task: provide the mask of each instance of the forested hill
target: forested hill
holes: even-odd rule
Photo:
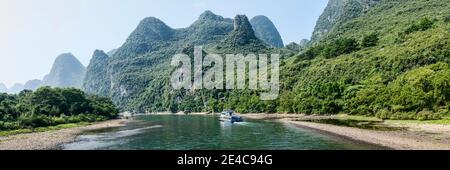
[[[203,14],[189,28],[177,29],[171,28],[156,18],[144,19],[123,45],[107,61],[98,63],[103,64],[107,63],[105,74],[99,86],[105,88],[93,89],[93,93],[101,93],[102,89],[110,89],[106,93],[124,110],[140,112],[145,111],[220,111],[224,109],[233,109],[240,113],[259,112],[269,112],[319,114],[331,114],[344,113],[368,115],[391,119],[438,119],[450,111],[450,0],[331,0],[319,20],[311,42],[306,46],[298,47],[291,44],[282,49],[272,48],[257,37],[246,16],[237,16],[234,20],[221,17],[208,11]],[[280,99],[273,101],[261,101],[258,93],[246,90],[176,91],[171,89],[168,79],[173,68],[169,66],[170,58],[175,54],[181,52],[192,54],[193,46],[203,45],[205,52],[235,52],[239,53],[256,52],[282,53],[281,78],[282,86]],[[90,68],[102,68],[94,66]]]
[[[86,75],[85,84],[85,88],[91,93],[109,95],[115,103],[125,110],[141,111],[145,109],[151,108],[156,111],[163,111],[167,110],[167,102],[171,100],[166,97],[170,92],[168,81],[172,70],[170,64],[170,60],[172,56],[189,47],[196,45],[206,45],[218,42],[224,38],[233,28],[233,21],[214,14],[209,11],[205,11],[190,27],[179,29],[173,29],[160,20],[152,17],[142,20],[137,27],[122,46],[116,50],[114,54],[106,61],[93,60],[88,69],[88,73],[99,73],[98,71],[89,69],[106,69],[106,76]],[[88,86],[93,84],[96,86]]]
[[[344,113],[375,115],[382,118],[403,119],[433,119],[449,113],[450,103],[450,0],[386,0],[381,1],[359,16],[344,22],[336,24],[320,41],[297,56],[289,60],[283,69],[284,91],[278,109],[283,112],[290,112],[316,114]]]
[[[271,49],[270,45],[267,44],[256,36],[248,19],[246,16],[238,16],[235,20],[223,17],[215,14],[210,11],[205,11],[193,24],[186,28],[174,29],[168,26],[162,21],[156,18],[150,17],[142,20],[123,45],[115,51],[109,58],[104,55],[96,51],[88,68],[86,77],[84,81],[84,88],[88,93],[111,97],[115,103],[125,110],[138,111],[166,111],[175,104],[178,106],[173,110],[184,110],[185,107],[177,107],[184,101],[188,102],[194,100],[196,94],[176,94],[170,87],[169,81],[170,75],[173,69],[170,65],[170,60],[173,55],[182,52],[189,54],[193,53],[194,46],[204,46],[204,51],[227,52],[234,53],[238,51],[243,52],[252,52]],[[196,101],[194,112],[204,109],[206,99],[199,102]]]
[[[110,56],[105,53],[105,52],[100,50],[96,50],[93,55],[87,68],[87,70],[85,78],[83,82],[83,87],[85,92],[89,94],[95,94],[106,97],[109,96],[109,91],[111,84],[110,80],[106,77],[108,77],[108,64]]]
[[[363,15],[367,12],[374,6],[378,4],[382,0],[329,0],[328,4],[326,8],[318,20],[313,33],[311,40],[314,42],[319,40],[330,32],[332,32],[334,28],[348,21]]]

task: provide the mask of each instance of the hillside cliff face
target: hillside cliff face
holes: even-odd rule
[[[191,25],[187,28],[179,29],[178,34],[185,38],[181,42],[185,44],[207,44],[220,41],[222,38],[233,30],[233,20],[228,18],[223,17],[215,14],[210,11],[206,11],[201,14],[197,20]]]
[[[292,44],[282,49],[272,48],[257,37],[254,30],[246,16],[239,15],[233,20],[223,18],[209,12],[204,13],[194,24],[187,28],[179,29],[166,28],[162,22],[148,22],[161,26],[164,32],[170,32],[165,36],[156,36],[152,39],[138,38],[132,35],[122,47],[110,58],[105,79],[110,79],[111,84],[109,94],[122,109],[136,112],[179,111],[195,112],[204,111],[220,111],[224,109],[233,109],[241,113],[276,112],[316,114],[335,114],[339,113],[360,114],[375,116],[385,119],[434,119],[449,112],[450,108],[450,38],[450,0],[385,0],[381,1],[345,0],[331,0],[329,5],[319,20],[314,41],[305,45]],[[193,46],[203,46],[206,53],[276,53],[290,51],[295,53],[282,60],[280,99],[273,101],[260,101],[257,92],[246,90],[172,90],[169,79],[174,68],[170,66],[170,59],[174,54],[182,52],[192,57]],[[137,28],[133,34],[140,35],[156,26],[149,24],[139,24],[148,28]],[[161,31],[148,31],[153,38],[153,34]],[[128,53],[126,49],[138,49]]]
[[[85,75],[86,69],[76,57],[69,53],[65,53],[58,56],[55,61],[49,74],[44,77],[43,82],[43,86],[60,87],[68,87],[81,88],[83,80]]]
[[[96,94],[101,96],[108,97],[111,84],[110,75],[109,77],[108,70],[108,65],[110,57],[103,51],[99,50],[95,50],[93,55],[89,65],[88,65],[85,78],[83,82],[83,90],[89,94]]]
[[[317,41],[323,37],[327,35],[331,30],[337,26],[346,22],[362,15],[380,2],[380,0],[329,0],[328,4],[324,11],[317,22],[311,39],[313,43]]]
[[[107,57],[107,55],[99,51],[95,52],[87,70],[87,74],[84,83],[84,88],[88,93],[109,96],[124,110],[137,111],[166,111],[176,105],[180,110],[187,106],[179,106],[192,100],[192,98],[200,98],[195,94],[190,94],[172,90],[169,83],[170,74],[174,68],[170,66],[171,57],[178,53],[193,54],[194,46],[203,46],[205,51],[214,52],[230,52],[234,53],[239,52],[247,53],[271,49],[264,42],[256,37],[252,26],[247,17],[243,15],[239,15],[234,19],[224,18],[209,11],[205,11],[193,24],[186,28],[175,29],[171,28],[157,18],[147,18],[140,22],[138,26],[127,39],[125,43],[114,52],[112,56]],[[198,108],[204,107],[204,101],[196,103]]]
[[[284,46],[283,40],[282,40],[281,36],[276,27],[273,23],[268,17],[261,15],[257,16],[256,16],[250,20],[250,22],[252,26],[256,36],[267,44],[273,47],[278,48],[283,48]]]
[[[125,44],[118,48],[114,55],[116,58],[120,58],[135,57],[144,54],[149,51],[156,51],[160,48],[166,46],[169,41],[175,36],[175,30],[166,25],[165,23],[158,19],[153,17],[149,17],[142,20],[137,27],[131,34],[126,41]]]
[[[219,52],[234,54],[239,53],[258,52],[270,48],[263,41],[256,37],[255,33],[246,15],[237,15],[234,20],[234,29],[215,47],[216,51],[221,51]]]
[[[107,72],[101,72],[108,75],[99,77],[105,77],[97,81],[103,82],[101,86],[96,86],[91,83],[85,81],[85,87],[91,93],[109,95],[120,107],[132,110],[144,109],[163,111],[167,109],[161,106],[168,101],[167,94],[169,94],[168,79],[172,70],[170,63],[171,57],[175,54],[190,46],[199,46],[217,43],[230,33],[233,29],[233,21],[214,14],[210,11],[206,11],[190,26],[186,28],[176,29],[170,28],[163,22],[155,18],[147,18],[142,21],[128,38],[124,44],[111,56],[106,67]],[[90,64],[90,68],[102,68],[103,70],[104,65],[95,61]],[[90,70],[86,80],[93,79],[90,77],[96,77]]]

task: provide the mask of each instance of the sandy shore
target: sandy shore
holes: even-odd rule
[[[294,115],[272,114],[271,115],[265,114],[247,114],[242,116],[246,117],[244,118],[267,120],[272,120],[277,119],[282,122],[292,124],[300,128],[306,128],[320,131],[322,132],[340,136],[354,140],[360,141],[398,150],[450,150],[450,125],[421,124],[409,123],[396,124],[392,123],[388,125],[392,126],[396,126],[405,128],[404,130],[394,131],[382,131],[370,130],[348,127],[339,126],[328,124],[324,124],[301,121],[298,120],[306,119],[335,118],[335,116],[314,116]]]
[[[92,130],[115,127],[120,127],[125,125],[128,120],[120,119],[118,120],[112,120],[103,122],[95,123],[95,124],[83,127],[79,127],[66,129],[51,131],[44,132],[32,133],[21,134],[3,137],[0,137],[0,150],[55,150],[59,149],[59,146],[63,144],[73,142],[77,135],[85,131]]]

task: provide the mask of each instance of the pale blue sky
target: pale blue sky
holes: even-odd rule
[[[327,0],[197,0],[0,0],[0,82],[4,83],[9,87],[16,83],[23,83],[31,79],[40,79],[49,72],[55,57],[61,53],[72,52],[86,67],[95,48],[107,51],[120,46],[137,25],[141,19],[151,16],[159,18],[171,27],[176,28],[186,27],[196,20],[199,15],[206,10],[210,10],[219,15],[231,18],[238,14],[245,14],[250,18],[256,15],[266,15],[272,20],[279,30],[285,43],[298,42],[304,38],[309,38],[313,30],[316,20],[326,6]]]

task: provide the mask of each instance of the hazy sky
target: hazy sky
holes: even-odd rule
[[[28,80],[35,79],[42,79],[50,70],[52,64],[57,55],[67,52],[73,53],[86,67],[94,50],[99,49],[107,51],[120,46],[143,18],[151,16],[157,17],[173,28],[187,27],[197,19],[200,14],[206,10],[210,10],[219,15],[231,18],[238,14],[245,14],[250,18],[256,15],[266,15],[274,22],[281,34],[285,43],[298,42],[304,38],[309,38],[318,17],[326,6],[327,0],[197,0],[0,0],[0,82],[4,83],[9,87],[16,83],[24,83]]]

